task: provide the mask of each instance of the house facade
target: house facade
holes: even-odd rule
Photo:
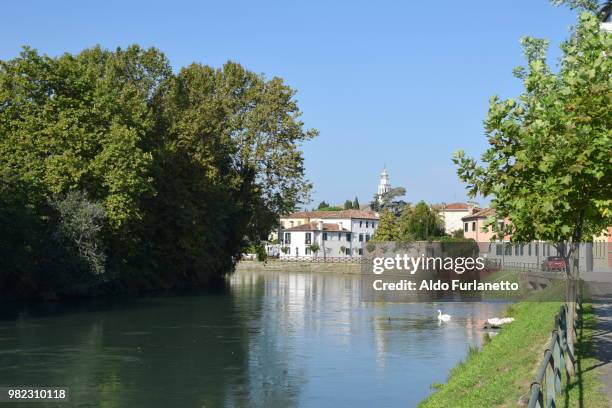
[[[281,218],[281,224],[279,241],[280,247],[279,258],[298,257],[315,257],[332,258],[359,257],[363,255],[365,244],[371,239],[378,226],[379,218],[376,212],[356,210],[346,210],[344,211],[318,211],[296,212]]]
[[[462,218],[472,214],[480,208],[476,202],[457,202],[448,204],[444,203],[431,206],[432,208],[437,211],[442,222],[443,220],[445,232],[450,235],[455,231],[464,229]]]
[[[506,264],[515,264],[539,267],[547,257],[559,255],[554,244],[543,241],[535,241],[524,243],[510,243],[510,236],[505,236],[503,240],[492,241],[494,234],[491,228],[484,225],[487,219],[495,216],[495,210],[487,208],[475,212],[462,218],[464,237],[473,239],[477,242],[481,256],[485,256],[489,259],[494,259]],[[593,242],[580,243],[579,258],[580,271],[612,272],[612,226],[600,235],[593,237]],[[508,223],[508,219],[497,219],[497,223]]]

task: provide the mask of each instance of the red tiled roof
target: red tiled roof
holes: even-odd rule
[[[283,231],[320,231],[319,226],[317,222],[312,222],[304,224],[285,229]],[[339,225],[334,223],[323,223],[323,231],[344,231],[348,232],[348,230],[344,228],[341,229]]]
[[[464,203],[458,202],[456,203],[451,203],[446,205],[445,208],[447,210],[468,210],[470,207],[468,203]]]
[[[379,218],[374,211],[352,210],[343,210],[341,211],[311,211],[295,212],[280,218],[310,218],[333,219],[347,218],[368,219],[377,219]]]
[[[442,204],[436,204],[432,205],[432,208],[439,210],[454,211],[466,211],[474,207],[468,203],[460,202],[454,202],[456,203]]]
[[[495,215],[495,210],[491,208],[486,208],[478,211],[470,215],[463,217],[462,216],[462,220],[468,220],[480,218],[487,218]]]

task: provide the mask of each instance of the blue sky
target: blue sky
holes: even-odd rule
[[[362,203],[369,201],[375,192],[381,168],[386,164],[393,184],[406,187],[408,201],[448,202],[465,200],[465,189],[457,178],[450,156],[459,148],[478,156],[486,147],[482,126],[490,95],[515,96],[521,91],[520,82],[511,76],[512,68],[524,62],[518,39],[525,34],[551,40],[550,61],[555,62],[559,55],[558,46],[575,20],[575,14],[566,8],[552,7],[547,0],[402,1],[172,1],[106,1],[13,1],[3,3],[0,30],[0,59],[10,59],[17,55],[22,45],[29,45],[49,55],[73,52],[98,44],[108,48],[136,43],[159,48],[167,55],[176,70],[194,61],[218,67],[227,60],[237,61],[253,71],[283,78],[296,90],[305,125],[320,130],[320,136],[304,146],[308,179],[314,184],[313,206],[321,200],[338,203],[357,195]]]

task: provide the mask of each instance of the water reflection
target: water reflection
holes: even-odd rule
[[[69,386],[72,391],[72,407],[145,407],[238,407],[413,406],[430,392],[430,383],[444,381],[448,370],[465,355],[468,345],[478,343],[482,335],[480,328],[486,318],[497,314],[503,305],[470,303],[464,304],[374,304],[360,302],[359,276],[316,274],[272,273],[240,273],[232,276],[228,292],[193,296],[103,301],[44,307],[2,306],[0,318],[0,383],[22,385],[48,385]],[[435,316],[438,307],[453,315],[451,323],[439,325]]]

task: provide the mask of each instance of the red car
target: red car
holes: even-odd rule
[[[549,256],[543,261],[542,266],[542,271],[565,271],[566,267],[566,262],[564,258],[559,256]]]

